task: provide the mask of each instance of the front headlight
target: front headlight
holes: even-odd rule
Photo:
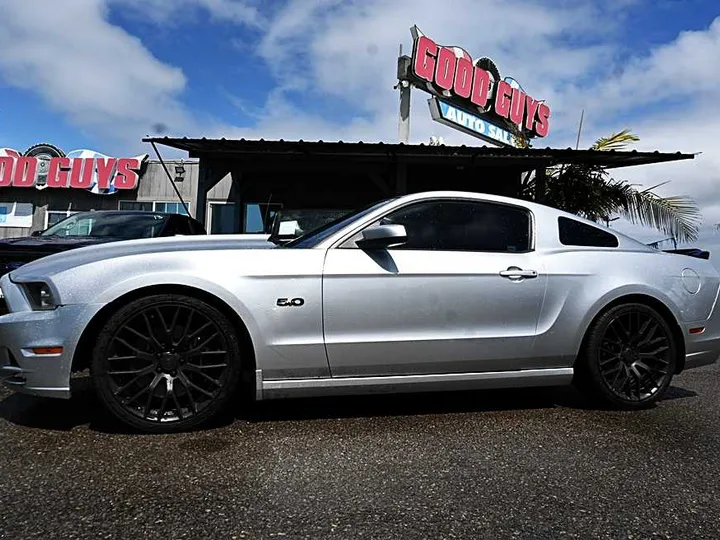
[[[33,310],[54,310],[57,306],[52,290],[47,283],[39,282],[33,283],[23,283],[22,286]]]

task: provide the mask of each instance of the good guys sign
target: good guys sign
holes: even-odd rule
[[[141,169],[148,157],[147,155],[130,158],[119,158],[109,157],[90,150],[76,150],[65,155],[62,151],[51,145],[36,145],[43,147],[41,152],[34,146],[23,155],[14,149],[0,148],[0,187],[39,188],[65,188],[84,189],[99,194],[109,194],[121,190],[129,190],[137,188]]]
[[[434,95],[453,107],[462,109],[471,114],[506,129],[515,135],[521,135],[527,138],[548,136],[551,110],[548,105],[525,92],[517,81],[509,77],[502,78],[493,61],[488,58],[481,58],[476,61],[462,48],[453,46],[442,46],[420,32],[416,26],[412,30],[414,43],[409,78],[414,85]]]

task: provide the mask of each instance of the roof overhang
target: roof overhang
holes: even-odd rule
[[[347,142],[264,140],[151,137],[144,138],[142,142],[155,143],[187,152],[190,158],[209,159],[240,159],[249,157],[274,159],[311,156],[315,159],[346,159],[352,161],[385,161],[389,159],[409,163],[444,162],[442,163],[517,167],[526,170],[563,164],[577,164],[602,166],[608,168],[616,168],[693,159],[696,154],[626,151],[604,151],[544,148],[504,148],[489,146],[451,146],[441,145]]]

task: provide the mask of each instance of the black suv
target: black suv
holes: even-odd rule
[[[181,235],[202,235],[207,234],[201,223],[190,217],[179,214],[172,214],[143,211],[92,211],[73,214],[43,231],[34,233],[28,237],[10,238],[0,239],[0,276],[5,274],[29,262],[51,254],[91,245],[124,240]]]

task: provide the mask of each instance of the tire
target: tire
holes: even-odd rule
[[[233,325],[219,310],[198,299],[182,295],[164,294],[139,299],[128,303],[111,316],[99,334],[92,358],[91,377],[99,399],[111,414],[124,423],[138,430],[150,433],[167,433],[191,430],[205,424],[224,410],[234,396],[241,380],[241,345]]]
[[[611,408],[625,410],[637,410],[650,407],[663,397],[670,385],[677,361],[677,345],[670,325],[660,313],[645,304],[631,303],[613,307],[599,317],[590,327],[581,353],[575,366],[575,382],[581,391],[585,391],[602,404]]]
[[[65,157],[65,153],[59,148],[51,144],[47,143],[40,143],[32,146],[27,149],[24,154],[25,157],[35,157],[42,156],[48,158],[61,157]]]

